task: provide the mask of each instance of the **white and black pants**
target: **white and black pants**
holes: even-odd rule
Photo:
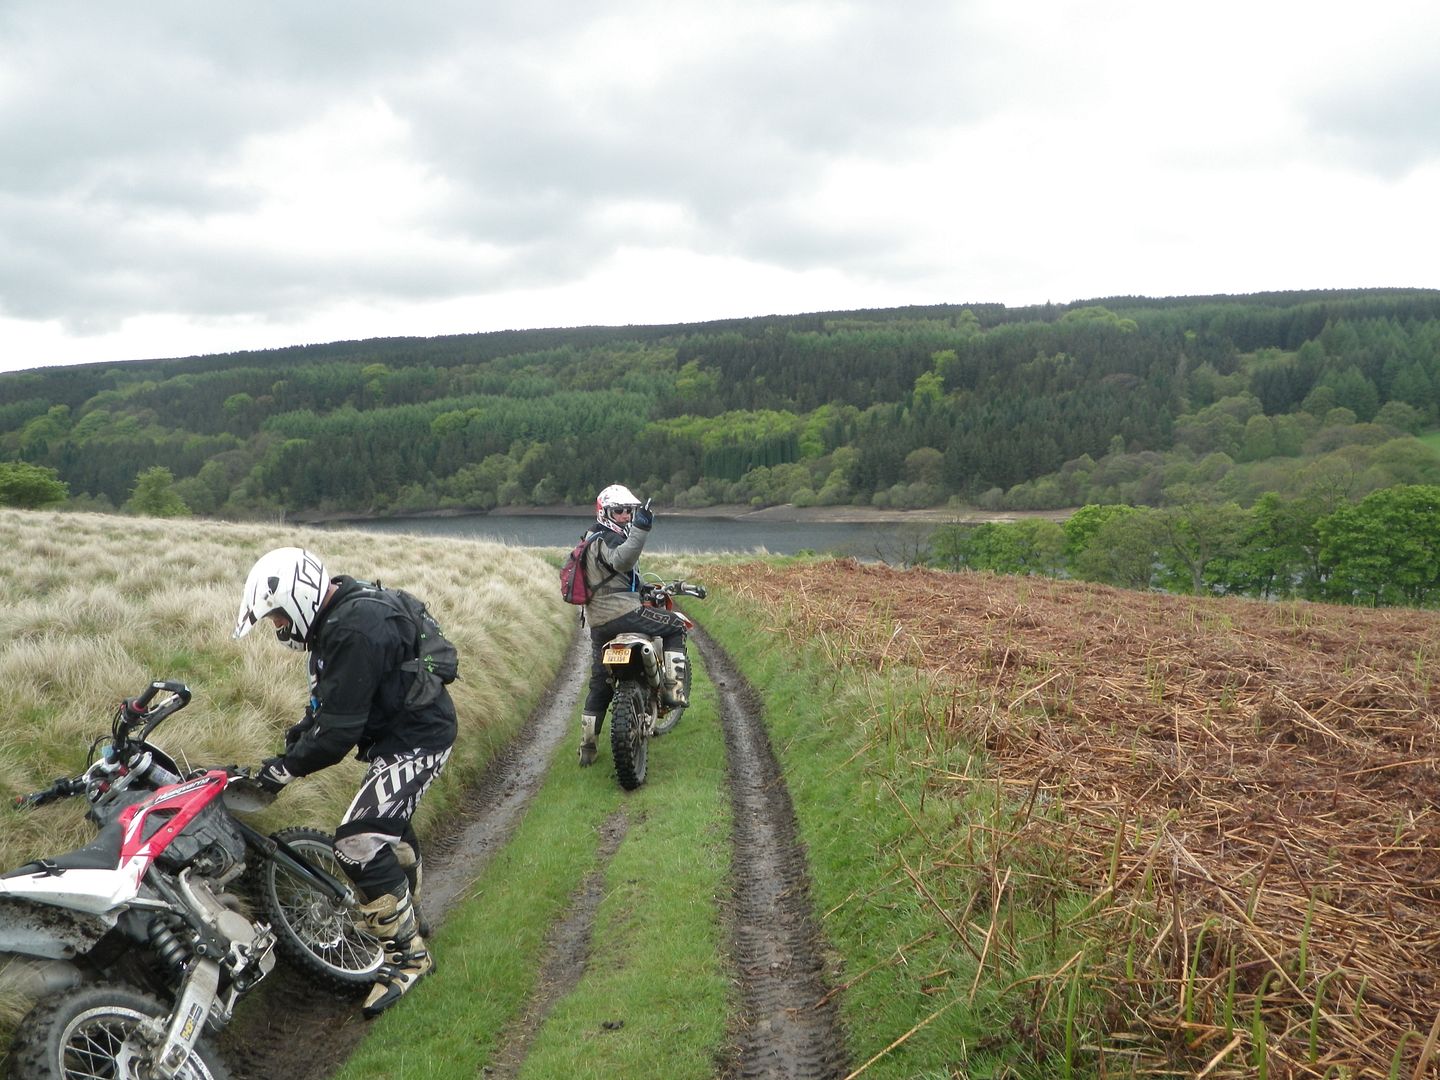
[[[448,747],[439,751],[416,750],[378,756],[371,760],[366,776],[336,831],[336,857],[365,902],[387,893],[401,897],[409,887],[420,859],[419,842],[411,822],[425,791],[441,772],[452,750]]]

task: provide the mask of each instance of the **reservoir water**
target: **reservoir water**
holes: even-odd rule
[[[660,513],[646,548],[647,553],[763,553],[789,555],[805,551],[854,557],[867,561],[904,562],[929,532],[932,525],[877,523],[794,523],[667,515]],[[594,519],[582,516],[511,515],[491,513],[449,517],[401,518],[347,522],[342,526],[366,531],[460,537],[500,542],[515,546],[570,549]]]

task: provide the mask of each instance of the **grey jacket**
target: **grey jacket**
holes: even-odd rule
[[[641,606],[638,590],[638,575],[635,570],[650,530],[632,523],[626,536],[609,529],[600,528],[601,537],[587,549],[585,559],[586,581],[595,592],[585,609],[587,622],[593,628],[633,611]]]

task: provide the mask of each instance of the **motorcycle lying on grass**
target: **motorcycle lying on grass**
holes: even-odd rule
[[[662,639],[639,633],[620,633],[603,645],[601,660],[615,689],[611,707],[611,746],[617,777],[623,789],[634,790],[644,783],[647,771],[649,739],[672,731],[687,706],[673,703],[665,692]],[[702,599],[707,595],[704,587],[677,580],[667,583],[658,579],[642,581],[639,588],[642,605],[676,612],[685,622],[687,633],[695,627],[693,621],[675,609],[674,598],[681,595]],[[683,700],[689,701],[691,674],[688,658],[681,677],[684,690]]]
[[[326,989],[360,989],[372,985],[385,953],[355,915],[359,899],[339,868],[330,835],[308,828],[287,828],[267,836],[234,816],[266,807],[274,799],[251,781],[247,769],[230,766],[183,771],[169,755],[148,740],[159,725],[188,704],[192,693],[182,682],[154,681],[139,697],[121,703],[109,735],[94,740],[85,771],[15,800],[15,810],[29,810],[62,798],[85,795],[98,835],[86,846],[0,873],[0,955],[9,960],[0,983],[38,999],[17,1027],[11,1050],[12,1076],[22,1080],[76,1080],[95,1077],[208,1079],[227,1075],[207,1039],[228,1024],[238,1000],[273,969],[277,953]]]

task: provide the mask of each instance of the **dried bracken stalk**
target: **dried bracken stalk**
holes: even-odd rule
[[[1271,1076],[1330,1076],[1440,1076],[1433,1036],[1440,982],[1440,613],[1150,595],[1077,582],[889,568],[846,560],[778,568],[761,564],[718,569],[709,578],[754,600],[777,630],[850,667],[912,665],[951,695],[946,723],[986,749],[1000,782],[1063,801],[1063,820],[1030,821],[1028,842],[1062,848],[1069,877],[1098,895],[1085,916],[1087,933],[1114,937],[1110,957],[1134,956],[1136,968],[1109,970],[1127,1049],[1140,1032],[1170,1062],[1178,1052],[1208,1077],[1254,1075],[1258,1052]]]

